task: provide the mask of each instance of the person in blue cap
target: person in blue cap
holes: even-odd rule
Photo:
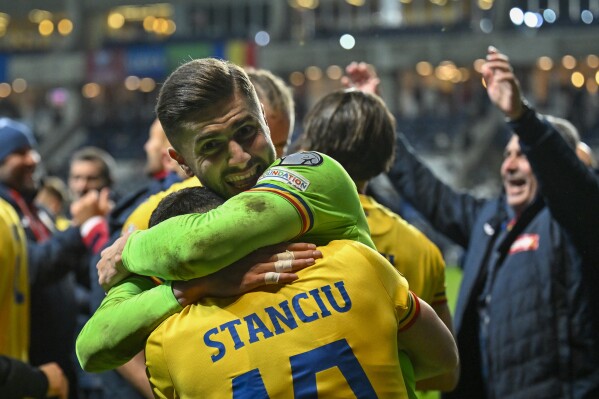
[[[29,356],[31,365],[36,366],[56,361],[69,380],[70,397],[77,397],[77,385],[73,355],[77,310],[74,294],[74,284],[70,274],[81,262],[87,251],[84,241],[94,241],[85,235],[93,229],[94,216],[100,214],[101,203],[97,193],[92,193],[72,206],[74,224],[64,231],[57,231],[48,212],[36,206],[34,200],[39,184],[36,175],[36,170],[41,160],[36,148],[37,144],[30,129],[25,125],[14,120],[0,117],[0,197],[10,204],[18,215],[27,237],[27,266],[29,273],[30,295],[20,295],[19,300],[29,302],[31,310],[31,328]]]

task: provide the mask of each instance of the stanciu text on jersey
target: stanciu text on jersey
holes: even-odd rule
[[[282,302],[277,305],[264,308],[260,316],[256,311],[241,318],[236,318],[211,329],[204,334],[203,340],[205,345],[218,351],[210,357],[215,362],[225,357],[227,349],[225,342],[232,342],[235,351],[247,345],[278,335],[297,328],[300,323],[308,323],[331,315],[335,312],[344,313],[350,310],[352,306],[351,298],[347,292],[343,281],[338,281],[332,285],[327,285],[297,294],[290,299]],[[343,298],[343,304],[339,304],[335,296]],[[267,324],[272,325],[273,329],[268,329]],[[241,335],[249,337],[244,340]]]

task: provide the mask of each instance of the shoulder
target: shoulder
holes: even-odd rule
[[[163,198],[172,193],[189,187],[197,186],[201,186],[199,180],[193,177],[180,182],[172,184],[167,190],[162,191],[150,196],[147,200],[143,202],[132,212],[123,225],[123,233],[135,230],[144,230],[148,228],[149,220],[152,213]]]
[[[275,184],[281,184],[289,187],[299,192],[326,192],[342,185],[350,187],[355,191],[355,185],[347,173],[339,163],[332,158],[324,154],[312,151],[305,151],[292,154],[281,158],[274,162],[262,175],[258,181],[258,185],[271,182]]]
[[[374,277],[380,281],[386,286],[390,281],[393,285],[398,283],[407,285],[407,283],[398,271],[377,251],[362,243],[354,240],[347,240],[335,240],[324,246],[318,247],[323,254],[323,258],[334,257],[342,263],[346,269],[352,270],[352,275],[357,274],[367,274]]]

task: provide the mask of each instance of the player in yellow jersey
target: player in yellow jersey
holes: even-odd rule
[[[0,263],[2,270],[0,274],[0,325],[4,331],[0,336],[0,354],[10,356],[24,361],[28,361],[29,339],[29,300],[30,302],[27,262],[26,237],[18,216],[10,204],[0,198]]]
[[[360,201],[366,215],[372,238],[378,251],[388,259],[406,278],[410,285],[410,290],[431,305],[450,330],[452,326],[451,318],[445,294],[445,264],[439,249],[423,234],[400,217],[381,205],[365,194],[368,181],[379,174],[388,170],[394,158],[395,134],[395,120],[383,102],[378,96],[361,91],[351,89],[333,92],[320,99],[305,117],[304,130],[299,140],[301,148],[322,152],[330,155],[342,164],[356,184],[360,195]],[[421,389],[452,390],[457,382],[458,368],[447,374],[429,381],[421,381],[416,386]]]
[[[148,372],[156,397],[168,398],[283,397],[353,397],[408,398],[399,364],[399,349],[406,350],[413,356],[416,374],[420,377],[452,366],[456,360],[451,335],[427,304],[408,292],[407,283],[386,260],[372,249],[355,241],[339,240],[319,248],[325,256],[313,266],[298,272],[299,279],[291,285],[249,292],[240,297],[220,298],[207,298],[187,307],[161,324],[150,336],[146,348]],[[152,214],[152,225],[178,213],[202,212],[221,203],[221,199],[204,188],[196,187],[170,194]]]
[[[0,266],[2,270],[0,274],[0,325],[2,329],[0,336],[0,397],[4,398],[23,397],[32,397],[39,398],[49,396],[58,396],[62,399],[66,399],[68,392],[68,383],[60,367],[55,363],[49,363],[36,367],[28,366],[29,334],[29,287],[27,263],[26,237],[17,214],[10,204],[0,198]]]

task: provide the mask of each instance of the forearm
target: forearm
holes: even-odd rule
[[[141,351],[125,364],[117,368],[118,373],[142,395],[148,399],[152,399],[154,396],[148,379],[146,374],[145,357],[144,352]]]
[[[443,374],[430,378],[418,381],[415,386],[419,390],[437,390],[445,392],[452,391],[456,386],[459,379],[460,369],[459,364],[456,364],[455,368]],[[454,334],[453,325],[450,311],[446,302],[431,306],[443,323],[452,334]]]
[[[217,209],[204,214],[191,214],[172,218],[148,230],[135,232],[129,238],[122,255],[124,268],[133,273],[144,275],[153,275],[168,280],[187,280],[211,274],[236,261],[258,248],[285,241],[297,235],[300,229],[297,213],[284,199],[271,195],[240,194]],[[249,211],[252,205],[266,211]]]
[[[426,302],[420,300],[420,312],[416,320],[412,326],[398,334],[398,342],[400,349],[405,351],[408,355],[412,362],[416,381],[422,380],[453,372],[458,366],[459,361],[457,347],[454,338],[449,330]]]
[[[110,290],[107,296],[98,309],[86,324],[77,338],[76,347],[77,356],[82,367],[87,371],[97,372],[112,369],[122,365],[143,349],[145,341],[153,329],[169,316],[181,310],[181,307],[175,298],[169,285],[154,286],[153,282],[146,278],[135,276],[127,279]]]

